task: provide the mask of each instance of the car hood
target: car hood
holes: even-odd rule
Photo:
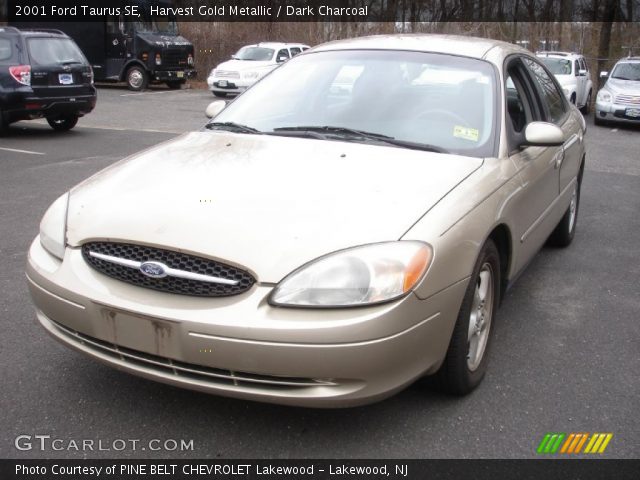
[[[268,61],[258,61],[236,60],[229,60],[218,65],[215,69],[219,70],[242,71],[268,67],[272,67],[276,65],[274,62]]]
[[[606,88],[614,93],[622,93],[632,95],[640,95],[640,81],[620,80],[622,79],[609,78],[606,83]]]
[[[355,143],[203,131],[192,132],[123,160],[89,178],[71,191],[68,214],[67,243],[75,248],[90,240],[106,239],[146,244],[184,251],[224,261],[249,270],[262,282],[277,282],[293,270],[312,259],[337,250],[368,243],[399,239],[425,212],[482,164],[482,159]]]

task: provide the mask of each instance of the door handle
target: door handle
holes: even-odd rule
[[[554,168],[558,170],[561,166],[563,162],[564,158],[564,148],[562,148],[555,154],[554,159]]]

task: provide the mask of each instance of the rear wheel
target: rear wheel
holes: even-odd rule
[[[126,82],[129,89],[133,91],[140,91],[146,89],[148,84],[148,76],[146,71],[142,67],[138,65],[134,65],[127,70],[126,78]]]
[[[75,127],[78,121],[79,116],[75,115],[62,115],[55,117],[48,117],[47,121],[52,128],[57,131],[66,131],[70,130]]]
[[[9,123],[5,113],[3,111],[1,107],[0,109],[0,136],[5,135],[8,131]]]
[[[493,321],[499,304],[500,290],[500,266],[499,253],[493,241],[489,239],[482,248],[470,279],[443,364],[434,379],[439,387],[446,392],[457,394],[467,394],[479,385],[486,373]]]

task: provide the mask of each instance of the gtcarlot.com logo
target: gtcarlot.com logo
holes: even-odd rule
[[[613,437],[613,433],[547,433],[543,438],[537,449],[538,454],[603,454]]]
[[[133,439],[115,439],[111,440],[97,439],[70,439],[56,438],[49,435],[26,435],[19,435],[15,438],[14,445],[17,450],[24,451],[36,450],[43,451],[122,451],[126,450],[137,451],[194,451],[194,441],[182,439],[153,439],[149,440]]]

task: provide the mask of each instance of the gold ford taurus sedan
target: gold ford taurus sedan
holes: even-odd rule
[[[424,376],[435,375],[444,390],[462,395],[477,387],[485,374],[496,312],[505,290],[547,240],[566,247],[574,236],[585,156],[585,122],[576,108],[568,103],[552,74],[528,51],[506,43],[478,38],[420,35],[361,38],[324,44],[297,56],[222,109],[214,104],[207,110],[217,114],[202,131],[189,133],[128,158],[96,174],[56,200],[46,213],[29,253],[27,275],[39,322],[57,340],[113,367],[154,380],[211,393],[268,402],[318,407],[342,407],[372,402],[388,396]]]

